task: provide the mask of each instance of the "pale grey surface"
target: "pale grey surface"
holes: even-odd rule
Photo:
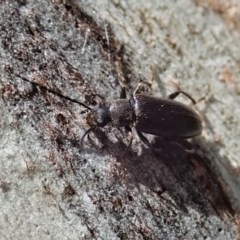
[[[35,1],[30,4],[11,3],[12,1],[1,3],[0,84],[2,97],[0,104],[1,115],[0,124],[0,188],[0,239],[187,239],[236,239],[236,228],[231,218],[227,216],[228,208],[223,207],[221,217],[212,200],[204,195],[192,195],[196,188],[199,192],[198,177],[195,182],[181,182],[181,177],[188,179],[188,172],[176,172],[164,163],[174,156],[174,152],[168,157],[157,158],[135,138],[131,151],[125,159],[123,153],[127,143],[124,133],[110,127],[105,129],[106,136],[99,133],[99,141],[91,134],[92,141],[85,140],[85,151],[79,152],[79,139],[88,127],[85,114],[81,114],[83,108],[47,93],[34,93],[32,86],[13,75],[19,72],[30,79],[58,89],[67,96],[84,101],[85,97],[98,93],[110,101],[119,96],[120,84],[126,84],[131,92],[140,79],[149,79],[151,76],[150,65],[155,69],[156,81],[152,82],[154,95],[166,95],[174,90],[169,81],[174,80],[180,83],[181,88],[190,93],[197,99],[206,93],[208,83],[211,87],[211,92],[206,105],[202,102],[197,106],[205,119],[206,125],[202,136],[196,140],[202,153],[215,168],[218,174],[222,173],[224,177],[218,177],[229,184],[229,195],[234,197],[234,204],[239,205],[239,179],[236,172],[239,167],[238,157],[240,128],[239,127],[239,66],[240,46],[238,33],[230,32],[217,16],[206,9],[195,7],[193,2],[186,1],[124,1],[99,1],[77,2],[94,17],[107,44],[103,49],[101,41],[97,42],[97,37],[88,37],[95,31],[86,24],[81,12],[72,14],[68,6],[64,6],[56,1]],[[121,65],[117,74],[111,61],[116,50],[110,51],[110,32],[106,27],[110,23],[119,42],[126,47],[125,63],[129,64],[124,68],[133,70],[121,75]],[[233,82],[224,81],[223,73],[225,69],[231,72]],[[182,156],[176,155],[175,160],[187,160],[186,154]],[[105,140],[108,151],[99,149]],[[67,123],[58,119],[60,112]],[[122,75],[129,78],[125,83]],[[116,42],[116,49],[121,45]]]
[[[196,106],[202,111],[206,126],[203,133],[204,142],[202,142],[203,149],[207,150],[207,155],[211,157],[211,162],[224,180],[235,207],[240,208],[240,177],[239,172],[240,162],[239,158],[240,140],[240,111],[239,107],[240,101],[240,70],[239,66],[240,54],[239,32],[230,31],[218,16],[207,9],[201,7],[196,8],[193,2],[189,1],[178,1],[174,2],[164,1],[154,1],[148,2],[145,6],[144,1],[137,1],[137,3],[124,1],[121,4],[113,6],[106,1],[105,5],[99,4],[100,9],[102,7],[104,12],[102,15],[119,23],[116,30],[117,36],[131,48],[134,55],[137,71],[149,78],[149,64],[156,68],[159,79],[154,85],[155,95],[159,94],[163,85],[168,93],[174,91],[171,84],[171,80],[178,82],[183,90],[187,90],[195,99],[199,99],[207,93],[208,86],[210,86],[210,92],[206,99],[210,99],[205,106],[203,101]],[[122,12],[126,12],[126,17],[119,13]],[[158,85],[164,82],[166,84]],[[117,14],[118,18],[114,18]],[[161,79],[161,83],[157,82]]]

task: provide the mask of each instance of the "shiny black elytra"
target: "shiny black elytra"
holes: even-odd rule
[[[184,94],[187,97],[194,103],[196,103],[192,97],[183,91],[178,91],[168,96],[168,98],[158,98],[143,94],[134,94],[131,99],[121,99],[115,100],[102,106],[98,106],[93,109],[85,104],[49,89],[37,83],[31,81],[19,75],[16,75],[23,80],[31,83],[59,96],[66,98],[66,99],[79,104],[84,107],[92,111],[93,117],[96,124],[85,132],[81,139],[81,146],[86,135],[97,127],[103,127],[110,123],[115,127],[125,127],[127,131],[131,131],[131,128],[135,128],[140,138],[146,145],[150,147],[150,143],[142,133],[153,134],[151,135],[162,136],[171,139],[191,138],[201,134],[202,130],[202,122],[199,115],[188,106],[174,100],[180,93]]]
[[[113,101],[109,107],[100,108],[96,110],[95,114],[96,118],[96,122],[98,126],[102,127],[111,122],[113,126],[118,127],[131,126],[135,127],[137,131],[149,134],[181,138],[191,138],[201,133],[202,127],[201,121],[198,115],[189,107],[179,102],[169,99],[158,98],[145,95],[137,95],[129,100],[122,99]]]

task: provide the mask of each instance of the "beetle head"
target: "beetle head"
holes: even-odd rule
[[[94,118],[97,125],[97,126],[102,127],[103,127],[108,124],[111,120],[109,113],[109,107],[107,106],[102,106],[100,105],[94,109],[93,112]]]

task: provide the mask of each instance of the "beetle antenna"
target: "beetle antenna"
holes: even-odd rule
[[[78,101],[69,97],[59,93],[51,89],[48,89],[47,87],[35,82],[33,82],[24,77],[23,77],[18,74],[15,75],[20,78],[24,81],[28,82],[34,85],[34,86],[38,86],[39,88],[43,89],[60,97],[62,97],[68,100],[78,104],[90,110],[92,110],[92,108],[91,108],[85,104]]]
[[[86,131],[83,135],[80,141],[80,149],[83,149],[83,142],[85,137],[98,126],[95,125],[93,126]]]

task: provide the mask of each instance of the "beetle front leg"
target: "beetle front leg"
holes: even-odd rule
[[[147,82],[140,82],[137,86],[134,92],[134,96],[137,95],[141,95],[139,94],[144,95],[150,95],[151,93],[151,83]]]
[[[139,94],[146,95],[151,95],[151,91],[152,85],[154,79],[155,73],[155,68],[154,70],[152,66],[150,67],[151,69],[151,79],[148,81],[143,81],[138,84],[135,90],[133,95],[135,96],[136,95],[141,95]]]

